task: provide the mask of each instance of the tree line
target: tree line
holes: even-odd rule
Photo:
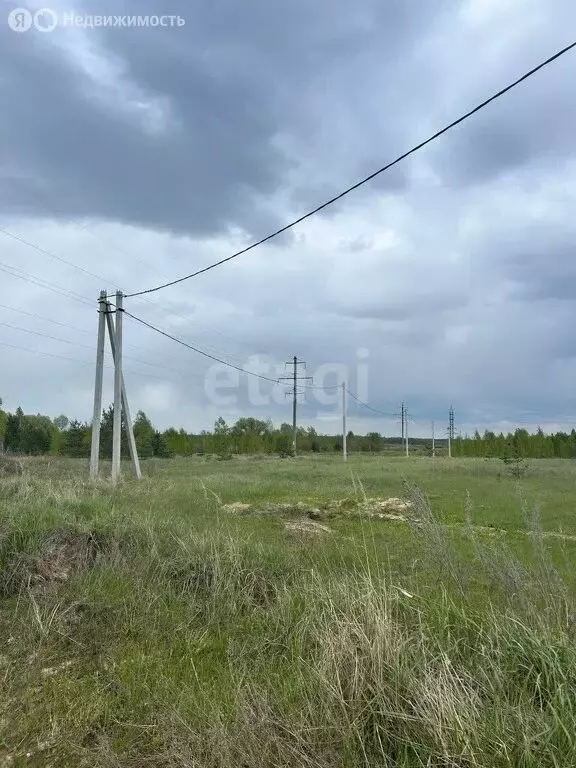
[[[70,419],[63,414],[51,420],[48,416],[24,414],[20,406],[15,413],[7,413],[0,408],[0,445],[6,452],[33,455],[51,454],[79,458],[89,457],[91,448],[92,429],[90,424]],[[173,455],[160,432],[154,429],[150,421],[143,412],[139,412],[134,423],[134,433],[139,454],[144,458],[153,456],[166,457]],[[113,405],[102,413],[100,440],[100,458],[112,458]],[[123,424],[122,439],[122,455],[128,458],[129,452]]]
[[[268,453],[288,456],[292,454],[293,429],[291,425],[284,423],[278,428],[274,427],[271,420],[261,420],[250,417],[241,418],[229,426],[221,416],[216,420],[213,430],[193,433],[171,427],[162,432],[157,430],[143,411],[138,411],[133,426],[138,455],[142,458],[200,455],[211,454],[226,458],[235,454]],[[68,419],[64,414],[54,419],[41,415],[27,415],[19,407],[14,414],[0,410],[0,443],[5,451],[20,454],[40,455],[48,453],[77,458],[90,457],[92,429],[90,424]],[[298,450],[302,452],[342,452],[342,436],[320,435],[313,427],[301,428],[297,430]],[[386,442],[383,436],[374,431],[362,436],[349,432],[347,437],[349,451],[378,452],[384,450]],[[102,413],[100,439],[100,457],[110,459],[112,452],[113,405]],[[128,458],[129,452],[123,423],[122,436],[122,455]]]
[[[505,458],[511,456],[516,456],[522,458],[576,458],[576,428],[568,432],[559,432],[546,435],[540,427],[533,435],[523,428],[518,428],[512,433],[505,435],[503,433],[497,434],[487,429],[482,435],[477,430],[473,437],[466,436],[456,438],[453,442],[453,455],[467,457]]]
[[[293,426],[286,422],[275,428],[271,420],[261,420],[251,417],[242,417],[230,425],[221,417],[217,419],[212,430],[193,433],[171,427],[163,431],[157,430],[143,411],[138,411],[133,426],[137,450],[141,458],[201,455],[216,455],[224,459],[236,454],[266,453],[287,456],[292,455]],[[13,414],[2,410],[0,398],[0,447],[11,453],[34,455],[51,454],[84,459],[90,455],[92,430],[89,423],[68,419],[64,414],[51,420],[48,416],[25,414],[20,407]],[[453,439],[452,456],[471,457],[576,458],[576,431],[546,434],[539,428],[534,435],[523,429],[505,435],[487,431]],[[351,431],[346,435],[348,452],[398,453],[403,450],[400,437],[385,437],[376,431],[359,436]],[[321,435],[312,427],[297,429],[297,447],[299,453],[342,453],[342,435]],[[112,453],[113,407],[111,406],[102,413],[100,451],[101,458],[110,458]],[[431,439],[410,438],[411,454],[432,455]],[[436,440],[436,455],[446,455],[447,440]],[[122,435],[122,456],[129,457],[128,447],[123,426]]]

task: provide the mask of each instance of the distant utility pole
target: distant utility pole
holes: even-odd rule
[[[432,430],[432,457],[434,460],[435,456],[435,424],[433,420],[431,424]]]
[[[343,459],[345,463],[347,460],[347,424],[346,426],[347,413],[346,382],[344,381],[341,386],[342,386],[342,411],[343,423],[342,427],[343,435]]]
[[[408,413],[407,408],[404,408],[404,417],[405,423],[404,427],[405,439],[405,451],[406,457],[409,457],[409,447],[408,424]]]
[[[405,448],[406,456],[409,456],[408,424],[408,415],[407,408],[403,402],[401,405],[401,423],[402,433],[401,444],[404,444]]]
[[[304,376],[298,377],[298,366],[301,365],[306,366],[305,361],[299,361],[295,355],[292,362],[285,363],[286,366],[293,365],[293,374],[289,377],[281,377],[281,380],[290,380],[293,384],[293,389],[286,394],[292,394],[293,398],[293,455],[296,456],[297,444],[297,411],[298,381],[311,381],[313,377]]]
[[[449,415],[448,438],[448,455],[450,459],[452,456],[452,442],[454,438],[455,434],[454,423],[454,410],[452,405],[449,410]]]

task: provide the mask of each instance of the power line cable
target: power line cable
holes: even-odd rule
[[[0,270],[10,275],[52,291],[66,298],[72,299],[92,307],[94,305],[88,299],[62,288],[58,287],[51,283],[40,278],[36,278],[23,270],[4,263],[0,261]],[[0,305],[3,308],[33,317],[63,327],[70,328],[66,324],[12,307],[5,305]],[[22,242],[48,255],[53,255],[29,242],[15,236],[14,237]],[[153,365],[170,370],[175,370],[159,364],[153,364],[146,361],[137,361],[149,365]],[[131,344],[127,347],[141,349],[144,351],[151,351],[138,345]],[[91,332],[80,329],[74,329],[82,333],[90,334]],[[162,308],[156,302],[148,301],[146,302]],[[72,266],[77,266],[69,262],[64,262]],[[79,267],[76,267],[82,271],[86,271]],[[0,226],[0,231],[4,231]],[[126,358],[134,360],[136,358]],[[26,331],[26,329],[17,329]],[[12,237],[12,233],[8,233]],[[105,278],[101,278],[106,282]]]
[[[32,349],[8,343],[9,342],[0,341],[0,346],[27,352],[64,360],[80,363],[87,366],[95,366],[94,362],[80,360],[76,358],[72,358],[57,354],[34,349]]]
[[[374,408],[361,400],[348,389],[347,388],[347,393],[359,404],[364,407],[386,418],[394,418],[396,414],[385,413],[379,410]]]
[[[95,362],[80,360],[79,359],[35,349],[32,349],[18,345],[11,344],[6,342],[0,341],[0,346],[39,355],[63,360],[83,365],[89,367],[95,367]],[[166,377],[157,376],[153,374],[145,372],[126,370],[122,371],[125,376],[139,376],[156,379],[164,381]],[[111,365],[105,365],[105,369],[113,370],[115,366]]]
[[[107,240],[88,226],[79,220],[74,218],[70,218],[61,211],[58,215],[53,206],[46,204],[41,198],[36,188],[28,186],[27,192],[32,192],[35,199],[35,204],[47,211],[52,220],[55,215],[65,219],[70,223],[82,229],[97,238],[108,247],[127,257],[136,259],[149,268],[151,267],[151,263],[141,257],[134,254],[130,254],[126,251]],[[72,266],[77,266],[70,264]]]
[[[0,232],[37,251],[42,254],[54,259],[66,265],[92,277],[99,281],[108,282],[105,278],[92,272],[49,251],[13,233],[1,226],[0,227]]]
[[[232,260],[273,239],[335,203],[437,139],[441,136],[468,119],[556,60],[576,47],[576,42],[573,42],[556,53],[469,111],[395,159],[302,216],[263,238],[241,250],[227,257],[185,276],[149,289],[127,294],[126,298],[134,297],[155,292],[195,277]]]
[[[0,321],[0,326],[5,327],[32,335],[67,344],[86,349],[92,350],[91,346],[79,343],[72,340],[56,337],[48,334],[14,325],[6,322]],[[199,378],[204,378],[202,374],[184,372],[160,363],[152,362],[127,355],[124,355],[124,359],[149,366],[167,370],[174,372],[186,378],[192,377]]]
[[[15,330],[37,336],[59,342],[68,344],[86,349],[92,350],[92,347],[87,345],[78,343],[68,339],[64,339],[30,329],[24,328],[1,321],[0,322],[0,326],[6,327]]]
[[[9,237],[39,252],[97,280],[102,284],[111,285],[115,282],[65,259],[52,252],[37,245],[10,231],[0,225],[0,232]],[[163,311],[174,315],[192,324],[242,345],[243,343],[214,329],[204,326],[189,318],[187,318],[175,311],[165,309],[157,302],[142,297],[141,300]],[[80,222],[73,220],[71,221],[85,231],[105,242],[99,235],[91,230]],[[130,259],[130,255],[123,249],[110,245],[115,250]],[[142,261],[137,255],[132,255],[132,258]],[[40,203],[47,210],[49,210],[48,206]]]
[[[162,306],[159,302],[143,297],[137,297],[139,298],[162,312],[166,315],[172,315],[181,319],[188,323],[194,325],[200,329],[214,334],[234,343],[242,347],[249,348],[248,344],[220,331],[200,323],[172,309]],[[239,360],[240,358],[236,355],[229,354],[229,357]],[[215,348],[207,344],[207,348],[217,352]]]
[[[36,277],[20,269],[4,263],[0,261],[0,271],[27,282],[34,284],[58,294],[68,299],[70,299],[94,308],[94,303],[88,299],[65,289],[55,284]]]
[[[302,384],[304,385],[300,385],[302,389],[311,390],[327,391],[332,390],[337,390],[341,388],[341,384],[321,386],[319,385],[308,385]]]
[[[2,304],[0,304],[0,308],[19,313],[35,319],[41,320],[70,330],[71,325],[57,321],[51,318],[46,317],[17,308]],[[126,348],[140,350],[156,355],[156,351],[142,346],[131,343],[125,345]],[[143,361],[130,357],[126,358],[149,365],[152,365],[176,371],[176,369],[156,363],[152,363],[148,361]],[[74,327],[73,330],[79,333],[86,335],[92,336],[94,332]],[[175,360],[179,362],[179,359],[173,356],[165,355],[170,359]],[[183,371],[181,375],[187,375]]]
[[[170,309],[164,307],[157,302],[153,302],[142,297],[141,298],[152,306],[158,309],[166,315],[172,315],[181,319],[195,326],[200,329],[220,336],[239,345],[248,348],[248,345],[218,331],[202,325],[191,319]],[[219,355],[219,350],[210,344],[206,344],[205,348]],[[227,356],[238,361],[242,358],[238,356],[227,352]]]
[[[206,357],[212,360],[251,376],[267,381],[278,384],[278,379],[273,379],[244,369],[229,362],[217,357],[189,344],[184,341],[136,316],[124,309],[124,314],[130,317],[137,322],[185,347]]]
[[[91,276],[108,285],[116,283],[82,267],[36,245],[0,226],[0,231],[18,241],[75,269]],[[71,223],[88,233],[108,247],[128,259],[132,258],[150,268],[152,263],[133,252],[129,252],[125,249],[104,238],[96,231],[77,219],[69,219]],[[241,345],[244,343],[214,329],[202,325],[193,320],[186,318],[174,310],[167,310],[153,300],[141,298],[147,303],[163,311],[174,315],[203,329],[221,336]],[[53,209],[36,196],[36,202],[51,214]],[[169,279],[162,275],[165,279]]]
[[[19,313],[29,317],[51,323],[58,326],[70,329],[70,325],[68,324],[57,321],[51,318],[46,317],[17,308],[2,304],[0,304],[0,308]],[[92,336],[95,335],[90,331],[73,327],[76,332]]]
[[[240,362],[240,358],[237,356],[228,352],[224,353],[210,345],[203,345],[203,350],[206,351],[207,350],[213,353],[217,356],[221,356],[229,358],[236,361],[236,362]],[[108,303],[110,306],[115,308],[116,306],[114,302],[109,300]],[[129,314],[127,310],[123,309],[122,311],[126,314]],[[169,331],[164,331],[167,333]],[[154,328],[157,326],[153,326]]]

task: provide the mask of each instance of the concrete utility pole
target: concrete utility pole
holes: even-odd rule
[[[452,456],[452,442],[454,438],[454,431],[455,433],[454,424],[454,410],[451,405],[449,412],[448,440],[448,457],[451,458]]]
[[[346,382],[342,382],[342,398],[343,434],[343,459],[345,463],[347,460],[347,427],[346,423],[347,417],[347,413]]]
[[[291,380],[293,384],[293,388],[292,391],[286,394],[292,394],[293,398],[293,439],[292,443],[293,449],[293,455],[296,456],[297,444],[297,401],[298,391],[297,386],[299,381],[308,381],[312,380],[312,377],[298,377],[298,365],[306,365],[305,361],[299,361],[295,355],[293,361],[285,363],[286,366],[291,365],[293,366],[293,373],[291,377],[281,377],[280,380]]]
[[[432,457],[434,460],[435,456],[435,424],[433,420],[431,424],[432,428]]]
[[[401,408],[401,412],[402,438],[402,442],[404,442],[405,438],[405,410],[404,403],[402,403]]]
[[[107,307],[106,298],[106,291],[101,291],[99,299],[98,309],[99,315],[97,344],[94,398],[92,425],[92,435],[90,465],[90,477],[95,479],[98,475],[99,465],[100,429],[101,424],[102,404],[103,371],[104,361],[105,328]]]
[[[121,374],[121,384],[122,406],[124,414],[125,429],[134,473],[137,479],[141,479],[141,470],[135,440],[130,410],[124,381],[123,372]],[[112,312],[111,305],[107,302],[107,310],[106,317],[112,355],[114,363],[116,365],[116,347],[114,326],[112,322]]]
[[[116,291],[115,333],[114,331],[115,350],[114,371],[114,400],[113,423],[112,468],[112,481],[115,482],[120,478],[121,470],[121,430],[122,408],[122,360],[123,346],[122,342],[123,318],[123,295],[120,291]]]
[[[293,360],[293,452],[296,456],[297,432],[297,366],[298,364],[296,355]]]
[[[404,408],[405,428],[405,451],[406,457],[409,457],[409,447],[408,424],[408,415],[407,408]]]

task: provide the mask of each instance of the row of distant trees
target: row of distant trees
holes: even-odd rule
[[[518,428],[512,433],[506,435],[502,433],[498,434],[488,430],[481,434],[477,431],[473,437],[460,437],[455,439],[453,443],[453,455],[458,456],[500,458],[512,455],[524,458],[576,458],[576,429],[566,432],[547,434],[540,428],[534,433],[529,433],[526,429]]]
[[[213,430],[194,433],[170,428],[162,432],[156,430],[144,412],[138,411],[133,426],[138,455],[143,458],[214,454],[224,458],[234,454],[275,453],[286,456],[292,453],[293,427],[286,423],[275,429],[270,420],[265,421],[253,418],[240,418],[232,425],[228,425],[223,418],[216,419]],[[7,452],[37,455],[48,453],[78,458],[90,456],[92,428],[90,424],[68,419],[64,414],[54,419],[41,415],[27,415],[19,407],[14,414],[0,410],[0,443]],[[314,428],[299,428],[297,438],[299,452],[342,452],[342,436],[319,435]],[[374,432],[361,436],[348,432],[348,450],[353,451],[379,452],[384,449],[386,440],[378,433]],[[113,410],[111,405],[101,416],[100,456],[110,459],[112,450]],[[128,457],[128,447],[123,424],[122,437],[122,455]]]
[[[25,414],[20,407],[13,413],[7,413],[0,408],[0,444],[5,451],[18,454],[40,455],[48,453],[78,458],[90,456],[92,430],[91,425],[75,420],[70,421],[64,414],[53,419],[46,416]],[[134,432],[139,454],[143,457],[168,457],[172,454],[162,434],[156,430],[143,412],[139,412],[134,423]],[[100,454],[102,458],[110,458],[112,453],[113,407],[111,406],[102,413],[101,423]],[[123,430],[122,439],[122,454],[128,457],[128,444]]]
[[[292,453],[292,425],[285,423],[276,428],[271,421],[247,417],[240,418],[233,424],[229,424],[221,417],[217,419],[212,430],[193,433],[172,427],[162,432],[156,429],[144,412],[138,411],[133,426],[138,453],[142,458],[198,455],[209,454],[225,458],[235,454],[267,453],[288,456]],[[86,423],[68,419],[64,414],[52,420],[47,416],[25,414],[20,407],[12,414],[0,408],[0,445],[8,452],[36,455],[49,453],[78,458],[89,457],[91,444],[91,426]],[[518,456],[524,458],[576,458],[576,430],[547,435],[540,428],[534,435],[522,428],[506,435],[488,431],[454,439],[452,449],[453,456],[494,457]],[[383,451],[398,452],[402,450],[400,437],[386,438],[376,431],[361,436],[349,431],[347,438],[347,447],[350,452],[378,453]],[[342,451],[342,435],[319,435],[314,428],[300,427],[297,434],[298,452],[333,453]],[[111,405],[101,416],[101,458],[111,458],[112,444],[113,410]],[[431,455],[431,440],[411,438],[411,452]],[[436,442],[436,455],[446,454],[446,440]],[[128,457],[128,448],[123,428],[122,435],[122,454]]]

